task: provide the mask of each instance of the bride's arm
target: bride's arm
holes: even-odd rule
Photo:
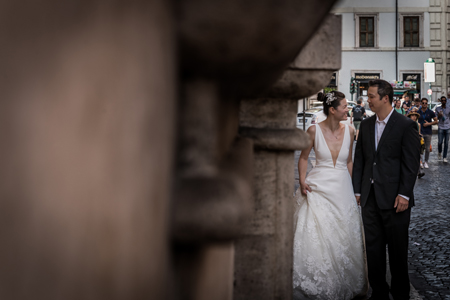
[[[316,127],[317,125],[313,126],[310,126],[307,131],[308,134],[310,138],[311,143],[310,144],[307,148],[303,149],[300,155],[298,163],[299,179],[299,180],[301,191],[305,195],[307,190],[311,192],[311,190],[309,186],[305,183],[308,163],[308,158],[312,148],[314,144],[315,135],[316,131]]]
[[[350,146],[348,158],[347,165],[348,170],[350,174],[350,176],[352,176],[353,166],[353,162],[352,155],[353,151],[354,133],[354,128],[349,126],[350,136]]]

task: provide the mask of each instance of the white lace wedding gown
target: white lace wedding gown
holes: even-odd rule
[[[299,188],[294,195],[297,203],[295,215],[295,222],[293,280],[294,289],[302,294],[304,299],[334,299],[339,300],[352,299],[358,295],[365,294],[367,290],[366,269],[360,212],[355,199],[350,175],[347,168],[347,161],[349,153],[350,139],[348,126],[346,124],[344,139],[335,166],[334,166],[331,154],[321,130],[317,124],[314,145],[316,164],[306,178],[306,182],[313,190],[304,197]]]

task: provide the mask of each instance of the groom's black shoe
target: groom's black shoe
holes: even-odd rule
[[[372,294],[370,298],[367,300],[390,300],[390,299],[389,295],[376,295]]]

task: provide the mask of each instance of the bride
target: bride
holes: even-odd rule
[[[295,195],[297,205],[295,215],[295,220],[293,280],[295,295],[301,294],[301,299],[329,299],[343,300],[365,295],[368,288],[366,276],[366,270],[361,220],[358,204],[354,195],[351,178],[353,164],[352,156],[354,129],[339,122],[347,119],[348,109],[344,93],[334,91],[325,95],[319,92],[318,100],[323,102],[323,111],[328,118],[322,122],[309,128],[307,132],[312,140],[312,145],[301,153],[298,164],[300,179],[300,186]],[[316,165],[306,177],[308,157],[313,146],[315,151]]]

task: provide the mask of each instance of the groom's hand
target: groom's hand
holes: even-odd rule
[[[360,206],[360,200],[361,196],[355,196],[358,206]]]
[[[403,211],[407,209],[409,205],[409,201],[402,197],[403,196],[398,195],[395,200],[395,203],[394,208],[397,208],[396,213],[402,212]]]

